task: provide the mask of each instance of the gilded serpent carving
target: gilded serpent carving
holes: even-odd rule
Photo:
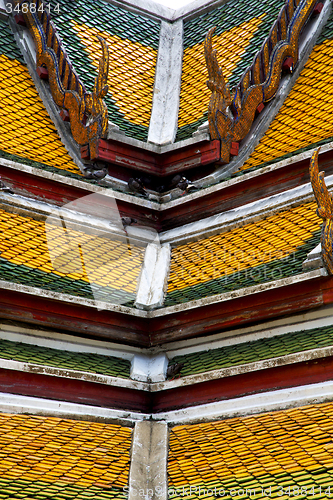
[[[210,29],[205,40],[205,56],[209,79],[206,84],[212,93],[208,110],[208,117],[211,139],[219,139],[221,143],[221,161],[228,163],[230,159],[230,152],[231,142],[238,142],[245,138],[252,126],[258,106],[267,102],[274,98],[279,87],[283,63],[287,58],[291,58],[294,67],[297,63],[299,56],[299,36],[301,31],[311,15],[317,0],[288,0],[279,14],[260,50],[256,55],[251,66],[246,69],[236,87],[230,92],[229,86],[225,83],[222,70],[218,64],[216,50],[213,50],[213,36],[215,28]]]
[[[333,232],[333,199],[326,186],[324,179],[324,172],[319,172],[318,161],[318,155],[320,148],[318,148],[312,155],[310,163],[310,178],[313,190],[318,207],[317,210],[317,215],[323,219],[323,223],[321,235],[321,239],[322,257],[326,268],[329,274],[333,274],[333,261],[332,254]]]
[[[106,41],[98,36],[102,49],[102,56],[99,61],[99,71],[92,92],[87,92],[70,62],[56,29],[46,8],[39,8],[42,4],[42,0],[31,0],[36,8],[22,10],[24,16],[35,43],[37,55],[37,67],[47,67],[50,90],[54,101],[61,109],[68,110],[71,130],[74,140],[80,145],[89,144],[90,158],[94,160],[97,156],[98,142],[101,137],[106,137],[108,126],[108,111],[103,99],[108,91],[107,83],[109,55]],[[30,4],[30,0],[21,1],[16,0],[16,4]]]

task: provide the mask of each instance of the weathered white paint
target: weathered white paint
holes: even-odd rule
[[[113,420],[128,423],[145,420],[153,420],[157,422],[165,422],[172,425],[183,424],[189,424],[200,421],[209,421],[261,413],[319,403],[333,400],[333,381],[326,382],[261,393],[178,410],[149,415],[144,413],[124,411],[64,402],[60,401],[14,395],[6,393],[0,393],[0,412],[22,414],[34,414],[48,416],[59,416],[65,418],[112,421]]]
[[[217,184],[212,185],[195,192],[173,199],[170,193],[161,196],[161,204],[160,211],[184,204],[188,202],[202,197],[203,196],[209,195],[243,182],[260,176],[300,161],[310,159],[313,153],[318,148],[316,147],[296,155],[276,162],[272,164],[254,171],[246,173],[246,171],[240,176],[227,180],[223,180]],[[333,142],[331,142],[321,146],[320,153],[323,153],[332,149],[333,147]],[[261,182],[259,178],[257,182]]]
[[[167,500],[167,468],[168,446],[168,427],[165,422],[143,421],[135,424],[133,439],[129,480],[129,486],[125,490],[128,494],[129,500],[160,500]],[[144,492],[141,496],[139,492]]]
[[[16,414],[27,414],[47,416],[53,416],[63,418],[69,418],[81,420],[95,420],[109,422],[115,421],[121,423],[129,424],[150,418],[149,414],[104,408],[96,406],[91,406],[75,403],[71,403],[55,400],[51,400],[44,398],[37,398],[25,396],[19,396],[6,393],[0,393],[0,412]]]
[[[166,145],[174,142],[178,126],[178,115],[180,94],[182,67],[183,43],[183,22],[180,20],[173,23],[168,23],[162,20],[160,31],[159,46],[155,72],[155,78],[151,116],[148,135],[148,142],[160,145]]]
[[[241,329],[233,330],[210,336],[204,338],[190,339],[166,345],[162,347],[170,360],[176,356],[190,354],[239,344],[252,342],[260,339],[269,338],[296,332],[309,330],[315,328],[321,328],[332,325],[333,321],[333,307],[329,308],[325,307],[318,310],[303,313],[285,318]]]
[[[152,384],[150,386],[150,392],[156,392],[166,390],[173,388],[188,386],[195,384],[219,379],[256,371],[265,370],[271,368],[288,365],[301,362],[328,357],[333,355],[333,346],[316,349],[312,349],[307,351],[302,351],[287,355],[255,362],[214,370],[207,372],[188,376],[169,381]]]
[[[131,361],[133,357],[134,353],[138,353],[145,352],[145,349],[126,345],[118,346],[120,344],[92,339],[86,339],[67,334],[60,333],[52,330],[40,330],[21,326],[9,325],[0,323],[0,339],[41,346],[64,351],[77,352],[83,352],[108,356],[112,356]]]
[[[267,282],[257,285],[236,290],[229,292],[211,296],[196,300],[191,301],[173,306],[163,308],[148,312],[148,317],[154,318],[183,311],[187,311],[195,308],[231,300],[237,298],[251,295],[273,289],[284,287],[292,284],[301,282],[320,277],[327,276],[327,271],[323,268],[304,273],[274,281]]]
[[[329,401],[333,401],[333,381],[326,382],[279,390],[266,392],[252,395],[184,409],[156,414],[152,415],[152,419],[158,421],[164,420],[166,422],[173,425],[182,424],[189,424],[200,421],[202,422],[222,419],[274,411]]]
[[[149,384],[137,381],[104,375],[97,374],[78,370],[66,369],[49,366],[10,360],[0,358],[0,369],[13,370],[37,374],[53,376],[64,378],[86,381],[87,382],[92,382],[104,385],[109,385],[117,387],[121,387],[145,391],[149,391]]]
[[[87,299],[73,295],[65,294],[28,286],[0,280],[0,289],[7,290],[17,291],[21,293],[38,296],[60,301],[84,306],[101,310],[108,310],[128,314],[132,316],[147,317],[147,312],[121,305]]]
[[[202,238],[206,238],[211,235],[228,231],[262,219],[276,213],[313,200],[314,198],[311,183],[307,183],[289,190],[266,197],[218,214],[160,233],[160,239],[162,243],[170,243],[174,245],[178,245]],[[333,175],[325,177],[325,181],[328,188],[333,188]]]
[[[262,292],[321,277],[327,276],[327,270],[322,268],[290,277],[236,290],[221,294],[211,296],[173,306],[161,308],[156,310],[148,311],[105,302],[92,300],[42,289],[0,280],[0,289],[6,290],[12,290],[28,294],[35,295],[69,303],[77,304],[102,310],[108,310],[145,318],[154,318],[189,310],[208,305]]]
[[[54,181],[67,186],[71,186],[94,193],[98,193],[106,189],[102,187],[88,182],[87,182],[50,172],[17,162],[3,158],[0,158],[0,164],[3,166],[31,174],[35,176]],[[111,188],[106,188],[115,199],[127,202],[135,205],[153,209],[155,210],[159,210],[160,206],[159,204],[142,198],[112,190]]]
[[[157,237],[156,242],[149,244],[146,249],[143,266],[141,272],[135,304],[137,308],[148,310],[159,307],[163,304],[165,288],[167,281],[170,264],[171,254],[171,249],[169,244],[160,245]]]
[[[130,375],[131,379],[148,383],[153,382],[159,382],[165,380],[168,363],[168,357],[163,353],[157,353],[154,355],[152,355],[148,354],[135,354],[132,360],[131,365],[131,370]]]

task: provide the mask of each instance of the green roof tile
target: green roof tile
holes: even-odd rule
[[[295,332],[257,340],[246,343],[223,347],[218,349],[178,356],[172,359],[170,365],[183,362],[186,364],[181,371],[181,376],[186,376],[218,369],[231,367],[287,355],[323,347],[333,346],[333,325],[325,327],[317,328],[304,331]]]
[[[275,260],[271,262],[247,269],[213,280],[193,286],[170,292],[166,295],[164,306],[170,306],[214,295],[228,292],[238,289],[292,276],[303,272],[302,263],[306,260],[307,254],[320,242],[320,230],[303,245],[299,247],[294,253],[283,259]]]
[[[111,376],[125,378],[129,378],[130,372],[130,362],[119,358],[91,353],[81,353],[69,351],[64,351],[51,348],[0,339],[0,358],[17,361],[66,369],[70,369]]]

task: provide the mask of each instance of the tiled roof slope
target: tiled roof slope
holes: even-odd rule
[[[96,500],[103,500],[119,498],[128,482],[132,429],[118,425],[35,416],[0,414],[0,499],[23,498],[29,500],[85,500],[90,497]]]
[[[130,362],[122,359],[111,356],[106,356],[93,353],[84,353],[62,350],[18,342],[14,342],[6,340],[0,339],[0,358],[34,364],[53,367],[87,372],[123,378],[129,378],[130,374]]]
[[[88,298],[102,300],[109,302],[131,305],[134,299],[137,281],[143,260],[144,247],[129,246],[123,242],[77,231],[72,233],[80,247],[68,247],[67,237],[61,228],[47,224],[31,217],[25,217],[0,210],[0,225],[2,232],[0,238],[0,273],[3,280]],[[56,268],[52,264],[49,252],[52,252],[53,258]],[[82,251],[84,265],[82,265],[81,255]]]
[[[316,214],[316,204],[311,202],[279,213],[256,222],[248,224],[225,233],[176,247],[172,251],[171,265],[165,306],[200,298],[286,277],[302,272],[302,265],[307,255],[319,242],[319,232],[321,221]]]
[[[192,484],[191,500],[204,497],[209,499],[222,497],[228,500],[232,498],[281,498],[285,500],[289,498],[329,498],[332,494],[333,466],[333,403],[327,403],[245,417],[195,425],[186,425],[173,428],[170,434],[168,471],[169,475],[169,494],[172,489],[179,488],[179,493],[172,498],[181,498],[183,489],[188,490]],[[202,489],[214,489],[204,495]],[[245,493],[246,489],[256,490],[250,496],[250,492]],[[262,488],[268,493],[263,495]],[[217,494],[213,493],[216,485]]]
[[[214,47],[218,52],[219,63],[223,69],[225,78],[232,85],[237,83],[243,72],[252,61],[255,54],[260,48],[279,12],[284,3],[280,0],[249,1],[239,0],[236,6],[229,2],[208,13],[202,15],[190,21],[184,23],[184,48],[183,65],[177,140],[185,139],[191,136],[198,126],[207,119],[208,105],[211,93],[206,86],[208,75],[206,68],[204,54],[204,39],[209,29],[215,26],[217,27],[213,40]]]
[[[217,349],[194,353],[187,354],[183,356],[178,356],[172,359],[171,364],[186,362],[181,371],[181,376],[186,376],[218,369],[226,368],[278,357],[314,349],[331,346],[333,345],[333,326],[328,326],[304,331],[292,332],[284,335],[280,335],[269,338],[265,338],[249,342],[227,346]]]
[[[318,43],[314,48],[304,68],[280,110],[256,148],[240,170],[245,170],[256,167],[275,161],[329,141],[333,136],[333,16],[332,16],[321,36]]]
[[[0,95],[2,110],[0,121],[1,144],[0,156],[14,155],[19,161],[19,157],[50,166],[61,171],[66,171],[81,176],[81,172],[75,164],[62,144],[56,129],[47,112],[39,96],[32,80],[15,44],[13,36],[7,23],[0,19]]]
[[[109,120],[116,124],[130,137],[146,141],[148,132],[151,109],[157,52],[158,48],[160,23],[116,6],[101,0],[78,0],[73,8],[72,0],[63,0],[58,14],[53,8],[51,14],[70,59],[82,81],[88,90],[92,89],[98,68],[98,59],[100,55],[100,45],[97,39],[97,35],[104,37],[109,44],[110,52],[109,75],[109,91],[105,99],[109,114]],[[51,4],[55,7],[59,2],[52,0]]]

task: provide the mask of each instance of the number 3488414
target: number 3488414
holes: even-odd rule
[[[38,3],[40,4],[33,3],[23,2],[25,3],[17,4],[14,6],[10,3],[6,3],[5,6],[6,12],[10,14],[12,13],[15,14],[23,13],[24,14],[28,13],[28,12],[32,14],[40,12],[55,13],[60,13],[60,4],[58,3],[52,5],[49,3]]]

